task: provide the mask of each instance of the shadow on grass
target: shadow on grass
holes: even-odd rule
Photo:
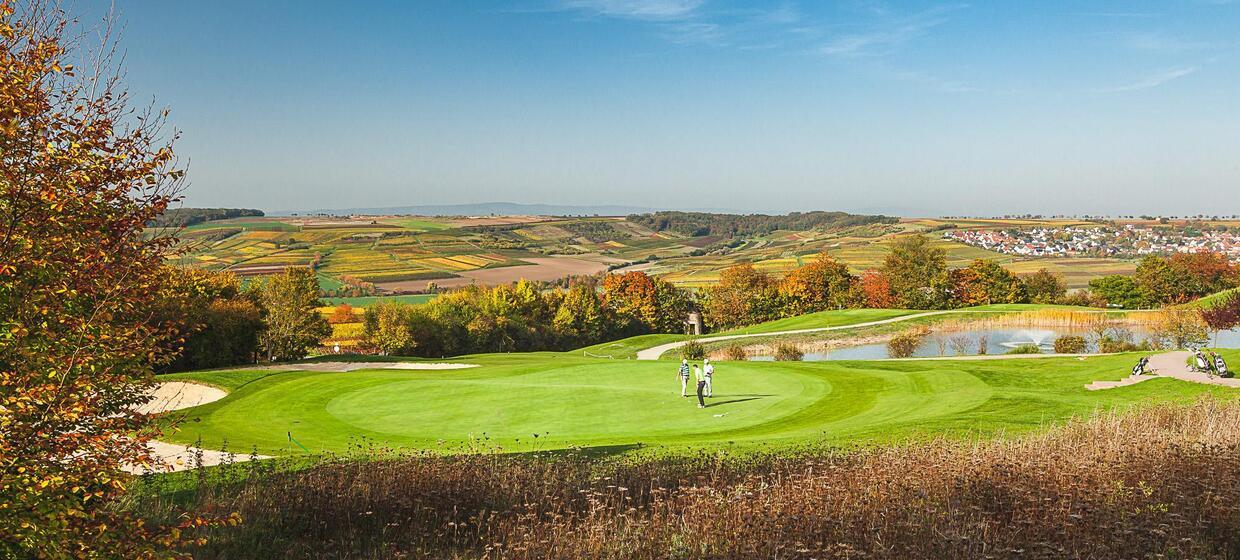
[[[755,400],[762,398],[762,396],[750,396],[752,397],[739,398],[735,398],[727,400],[713,402],[709,402],[706,404],[706,408],[711,408],[731,404]]]

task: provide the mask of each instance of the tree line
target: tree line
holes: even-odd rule
[[[724,237],[734,237],[766,234],[778,230],[806,231],[816,229],[837,229],[874,224],[888,224],[898,222],[898,218],[878,215],[858,215],[840,212],[815,211],[802,213],[797,211],[786,215],[747,214],[743,215],[697,212],[664,211],[651,213],[629,215],[626,220],[656,231],[671,231],[693,237],[715,236]]]
[[[1088,294],[1083,300],[1084,304],[1105,305],[1135,309],[1180,304],[1240,286],[1240,268],[1230,262],[1226,255],[1204,251],[1193,253],[1177,253],[1168,257],[1152,255],[1142,259],[1133,275],[1111,275],[1091,280]]]
[[[852,274],[847,267],[824,252],[813,261],[777,279],[748,264],[739,264],[723,271],[718,284],[703,291],[698,300],[709,326],[715,329],[732,328],[824,310],[865,307],[934,310],[993,304],[1030,303],[1132,308],[1149,308],[1182,303],[1240,286],[1240,268],[1230,263],[1225,255],[1208,252],[1177,254],[1170,257],[1149,256],[1142,260],[1133,276],[1115,275],[1094,280],[1088,289],[1069,294],[1062,276],[1043,270],[1021,277],[989,259],[977,259],[964,268],[949,269],[945,250],[933,246],[929,238],[919,234],[895,239],[881,266],[859,275]]]
[[[684,320],[693,304],[690,293],[642,272],[630,272],[580,280],[565,289],[541,289],[537,284],[523,280],[511,285],[489,287],[473,286],[444,294],[424,304],[381,303],[366,309],[363,324],[365,350],[384,354],[434,357],[478,353],[570,349],[641,334],[682,332]]]
[[[161,274],[161,291],[151,312],[149,322],[154,326],[176,334],[166,341],[160,355],[167,357],[156,364],[157,370],[163,372],[186,371],[255,363],[260,360],[279,361],[301,359],[316,349],[331,333],[331,327],[318,311],[321,304],[316,274],[309,267],[291,267],[280,273],[251,283],[244,289],[235,274],[188,268],[165,267]]]
[[[215,208],[172,208],[165,211],[150,221],[148,225],[155,227],[185,227],[205,222],[242,217],[261,217],[265,215],[263,211],[256,209]]]
[[[733,328],[788,317],[832,309],[860,308],[943,309],[1001,303],[1057,303],[1065,297],[1067,290],[1062,277],[1043,270],[1022,279],[992,260],[980,259],[963,268],[951,269],[947,266],[946,250],[933,246],[929,238],[921,235],[896,238],[880,267],[856,276],[843,264],[824,251],[816,259],[778,279],[758,270],[750,264],[738,264],[722,272],[719,283],[703,292],[702,304],[708,324],[715,329]]]

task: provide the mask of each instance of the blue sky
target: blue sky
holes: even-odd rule
[[[131,91],[168,108],[183,136],[178,152],[191,161],[187,205],[256,207],[277,210],[501,201],[723,208],[765,212],[818,209],[877,210],[924,214],[1235,212],[1240,177],[1240,1],[1100,2],[890,2],[868,1],[581,0],[328,2],[169,2],[118,0]],[[101,3],[82,9],[86,21],[102,13]]]

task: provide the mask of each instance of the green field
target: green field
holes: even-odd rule
[[[1236,390],[1161,379],[1107,391],[1088,392],[1082,387],[1091,381],[1120,379],[1128,374],[1133,355],[986,361],[896,361],[796,363],[722,362],[716,374],[716,393],[706,409],[698,409],[692,398],[680,398],[674,363],[582,358],[572,352],[470,356],[455,361],[480,365],[475,369],[436,371],[363,370],[346,373],[247,371],[180,374],[164,378],[197,381],[229,389],[228,398],[182,412],[187,421],[165,439],[217,449],[227,440],[229,448],[279,455],[302,452],[288,442],[288,433],[312,451],[345,451],[363,439],[398,448],[460,450],[472,443],[512,450],[649,445],[675,448],[732,445],[745,448],[900,441],[934,435],[988,434],[1027,430],[1100,409],[1165,401],[1188,402],[1205,393],[1235,398]]]
[[[394,303],[417,304],[425,303],[437,297],[435,294],[417,294],[412,295],[373,296],[353,297],[338,297],[322,298],[323,303],[327,306],[336,306],[342,304],[347,304],[353,307],[360,307],[364,308],[379,303]]]

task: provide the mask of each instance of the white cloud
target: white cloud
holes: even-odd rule
[[[1125,46],[1131,49],[1151,52],[1166,53],[1173,53],[1187,51],[1213,48],[1223,46],[1209,41],[1186,40],[1170,37],[1155,33],[1142,33],[1127,37],[1124,42]]]
[[[563,0],[564,8],[589,11],[599,15],[622,18],[654,20],[676,20],[688,18],[702,5],[704,0]]]
[[[1101,92],[1108,93],[1126,92],[1144,90],[1160,86],[1172,81],[1192,74],[1198,71],[1199,68],[1194,66],[1172,69],[1149,76],[1141,80],[1131,83],[1115,87],[1102,89]]]
[[[884,54],[909,41],[924,34],[927,30],[948,22],[947,13],[966,7],[961,5],[936,7],[912,16],[896,19],[874,26],[871,30],[861,33],[842,35],[820,46],[818,51],[829,56],[851,57]]]

